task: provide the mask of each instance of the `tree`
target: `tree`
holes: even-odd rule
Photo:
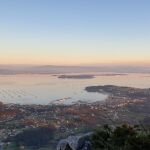
[[[149,132],[146,132],[142,130],[142,127],[139,131],[136,126],[123,125],[118,127],[116,127],[113,131],[109,126],[105,126],[102,128],[97,129],[94,133],[92,139],[93,150],[149,150],[150,148],[150,136]]]

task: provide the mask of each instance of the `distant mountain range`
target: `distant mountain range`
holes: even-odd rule
[[[109,65],[91,66],[62,66],[48,65],[40,66],[22,65],[0,65],[0,73],[1,75],[24,74],[53,74],[70,73],[81,73],[98,72],[106,72],[123,73],[150,73],[150,66],[128,66],[122,65],[124,66],[114,65]]]

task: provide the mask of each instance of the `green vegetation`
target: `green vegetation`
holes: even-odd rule
[[[95,131],[93,136],[92,139],[93,150],[149,150],[150,148],[150,133],[148,130],[142,129],[137,126],[131,127],[133,126],[125,125],[124,125],[117,127],[114,129],[107,125],[106,125],[102,128],[100,128]]]

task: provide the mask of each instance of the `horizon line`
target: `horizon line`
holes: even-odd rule
[[[1,63],[3,64],[0,63],[0,66],[73,66],[71,67],[76,66],[88,66],[92,67],[105,66],[149,66],[150,64],[150,63],[95,63],[91,64],[93,63],[87,64],[18,64],[20,63],[16,64],[5,64]]]

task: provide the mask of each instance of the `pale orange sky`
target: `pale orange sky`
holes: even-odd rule
[[[133,60],[132,57],[128,58],[125,61],[124,58],[120,59],[116,58],[102,58],[99,56],[93,56],[95,55],[87,56],[86,54],[83,56],[71,56],[67,55],[63,56],[54,56],[48,55],[50,56],[43,55],[41,54],[40,56],[34,55],[23,55],[17,54],[19,55],[10,55],[4,56],[6,55],[0,55],[0,64],[23,64],[46,65],[86,65],[103,64],[134,64],[132,65],[140,64],[147,65],[145,64],[150,64],[150,62],[148,58],[146,59],[138,59],[138,58]]]

